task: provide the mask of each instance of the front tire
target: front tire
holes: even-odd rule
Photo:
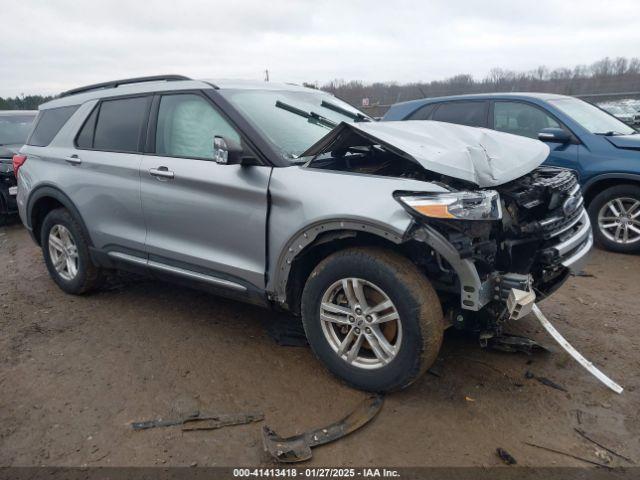
[[[101,270],[92,263],[89,253],[89,243],[80,225],[67,209],[60,208],[50,212],[44,219],[41,230],[41,244],[46,265],[50,275],[59,287],[67,293],[79,295],[90,291],[98,287],[102,278]]]
[[[404,388],[412,383],[433,364],[440,349],[444,330],[442,309],[436,293],[427,279],[408,259],[387,250],[367,247],[346,249],[329,256],[314,269],[306,283],[302,297],[302,318],[307,338],[315,354],[331,372],[355,388],[375,392],[388,392]]]
[[[607,250],[623,253],[633,253],[640,252],[640,187],[633,185],[618,185],[609,188],[598,194],[591,202],[588,209],[596,241]]]

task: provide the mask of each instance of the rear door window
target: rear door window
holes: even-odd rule
[[[496,101],[494,105],[493,128],[499,131],[537,139],[539,132],[545,128],[563,128],[556,120],[539,108],[529,104],[521,102]]]
[[[49,145],[60,130],[77,109],[78,105],[48,109],[41,111],[39,115],[34,129],[27,141],[28,145],[43,147]]]
[[[486,122],[488,107],[488,102],[484,101],[457,101],[440,104],[432,115],[432,120],[471,126],[485,126]]]
[[[141,151],[142,134],[145,129],[150,96],[142,97],[125,98],[102,101],[96,114],[95,131],[92,132],[91,116],[85,124],[77,139],[77,144],[81,149],[80,142],[84,145],[89,145],[88,138],[93,137],[92,147],[84,147],[104,151],[135,153]]]
[[[161,156],[182,157],[200,159],[213,159],[213,144],[215,136],[223,136],[240,144],[240,136],[219,112],[204,98],[195,94],[173,94],[161,96],[157,120],[155,153]]]
[[[407,117],[407,119],[412,120],[427,120],[430,116],[434,109],[439,104],[428,104],[421,107],[417,110]]]

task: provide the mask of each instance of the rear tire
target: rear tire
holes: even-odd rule
[[[640,187],[628,184],[611,187],[598,194],[590,203],[588,210],[595,238],[598,244],[608,250],[621,253],[635,253],[640,252]]]
[[[41,230],[41,243],[45,262],[50,275],[57,285],[66,293],[79,295],[95,289],[102,283],[102,272],[90,259],[88,239],[84,235],[82,227],[69,211],[63,208],[52,210],[45,218]]]
[[[395,253],[378,248],[365,247],[347,249],[336,253],[323,260],[313,271],[307,281],[302,296],[302,318],[307,338],[315,354],[331,372],[355,388],[375,392],[389,392],[407,387],[423,374],[436,360],[443,338],[443,313],[438,296],[428,280],[409,260]],[[389,306],[376,312],[374,307]],[[364,302],[366,308],[360,308]]]

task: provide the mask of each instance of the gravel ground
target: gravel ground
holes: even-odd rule
[[[129,422],[200,410],[227,413],[263,411],[270,427],[285,436],[338,420],[365,396],[343,385],[323,370],[307,347],[279,347],[265,332],[264,324],[277,318],[272,312],[214,297],[205,293],[155,281],[126,279],[111,284],[108,289],[80,298],[62,293],[48,277],[40,252],[18,223],[0,229],[0,465],[5,466],[151,466],[155,465],[250,466],[270,464],[262,451],[259,423],[205,432],[183,432],[177,427],[134,432]],[[603,444],[640,463],[640,418],[638,314],[640,307],[640,256],[619,255],[595,250],[586,269],[591,276],[572,277],[558,293],[541,304],[542,310],[575,347],[626,388],[621,396],[609,391],[557,347],[554,353],[510,354],[480,349],[475,339],[448,331],[435,369],[439,376],[429,374],[405,391],[388,396],[380,414],[365,428],[339,441],[314,450],[314,458],[305,465],[384,466],[489,466],[502,464],[495,451],[498,446],[508,450],[522,466],[585,466],[580,461],[525,445],[528,441],[601,462],[606,456],[573,430],[578,427]],[[510,328],[550,346],[553,342],[531,316]],[[527,370],[565,387],[566,393],[524,377]],[[628,464],[613,456],[611,465]]]

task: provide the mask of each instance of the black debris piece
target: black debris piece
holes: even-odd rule
[[[509,465],[513,465],[517,464],[517,462],[515,458],[508,452],[504,449],[499,447],[495,450],[497,454],[505,464]]]
[[[538,376],[532,373],[531,371],[527,370],[524,376],[528,379],[535,379],[542,384],[561,391],[568,393],[568,390],[564,387],[545,377]]]
[[[514,335],[502,334],[503,335],[496,336],[488,340],[488,346],[492,349],[510,353],[524,353],[528,355],[541,351],[548,351],[548,349],[531,339],[526,337]]]
[[[536,376],[536,380],[537,380],[544,385],[548,386],[555,389],[568,393],[568,391],[562,386],[545,377],[542,377]]]
[[[585,272],[587,271],[582,270],[578,272],[572,272],[571,275],[577,277],[590,277],[595,278],[595,275]]]

